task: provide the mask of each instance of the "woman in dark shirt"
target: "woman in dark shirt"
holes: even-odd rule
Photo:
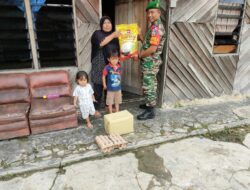
[[[94,93],[96,101],[94,105],[95,105],[95,109],[99,111],[100,109],[103,92],[102,77],[102,72],[106,64],[108,64],[107,56],[109,51],[115,49],[119,51],[119,45],[118,38],[119,34],[118,32],[114,32],[111,19],[107,16],[105,16],[101,18],[100,22],[100,26],[101,30],[98,30],[93,33],[91,40],[92,47],[91,58],[92,65],[91,74],[91,80],[94,86]]]

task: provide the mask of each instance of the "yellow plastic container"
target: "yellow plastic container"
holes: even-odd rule
[[[126,110],[115,113],[104,115],[104,121],[105,131],[109,134],[118,134],[120,135],[134,132],[134,122],[133,115],[129,112]]]

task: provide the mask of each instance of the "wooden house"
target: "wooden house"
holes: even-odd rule
[[[250,94],[250,0],[161,0],[162,19],[168,35],[163,54],[163,63],[159,75],[159,105],[180,100],[190,100],[198,98],[210,98],[227,94],[231,94],[235,91],[245,94]],[[115,24],[126,23],[138,23],[145,33],[147,25],[145,8],[149,0],[0,0],[0,18],[1,22],[0,29],[0,72],[30,72],[44,70],[60,69],[69,70],[73,82],[75,73],[79,70],[90,71],[91,67],[90,57],[91,53],[91,46],[90,39],[93,32],[99,28],[99,19],[103,14],[111,17]],[[130,61],[122,64],[123,74],[123,89],[135,94],[142,95],[140,64]]]
[[[249,40],[250,30],[249,31],[250,0],[178,0],[175,8],[168,8],[168,24],[169,28],[168,43],[165,68],[164,73],[164,101],[170,102],[182,99],[208,98],[225,94],[230,94],[234,91],[245,93],[250,93],[250,67],[249,63],[250,53],[250,45]]]

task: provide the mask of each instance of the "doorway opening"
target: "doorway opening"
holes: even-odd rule
[[[141,23],[145,22],[145,26],[146,26],[145,14],[144,5],[147,0],[102,0],[102,16],[109,16],[112,20],[114,28],[116,24],[121,24],[138,23],[142,27],[144,27]],[[137,63],[132,60],[128,60],[121,63],[122,71],[122,79],[123,101],[124,103],[129,102],[138,102],[143,100],[142,92],[141,73],[140,63],[138,61]]]
[[[113,23],[112,23],[114,27],[115,21],[115,0],[102,0],[102,16],[109,16],[111,19]]]

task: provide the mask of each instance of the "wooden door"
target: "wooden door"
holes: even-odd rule
[[[74,0],[75,2],[76,12],[75,10],[76,16],[75,20],[76,18],[77,37],[78,55],[77,54],[78,60],[78,68],[85,71],[90,72],[91,68],[91,37],[95,30],[99,29],[99,19],[100,15],[99,11],[100,1],[102,0]]]
[[[148,0],[118,0],[116,1],[115,10],[115,20],[116,24],[124,24],[137,23],[141,28],[142,29],[142,33],[145,34],[146,28],[146,12],[145,10]],[[139,61],[138,63],[131,60],[129,60],[122,63],[122,84],[123,90],[133,93],[138,94],[142,94],[142,93],[141,70]],[[139,48],[141,46],[140,42],[139,44]]]

